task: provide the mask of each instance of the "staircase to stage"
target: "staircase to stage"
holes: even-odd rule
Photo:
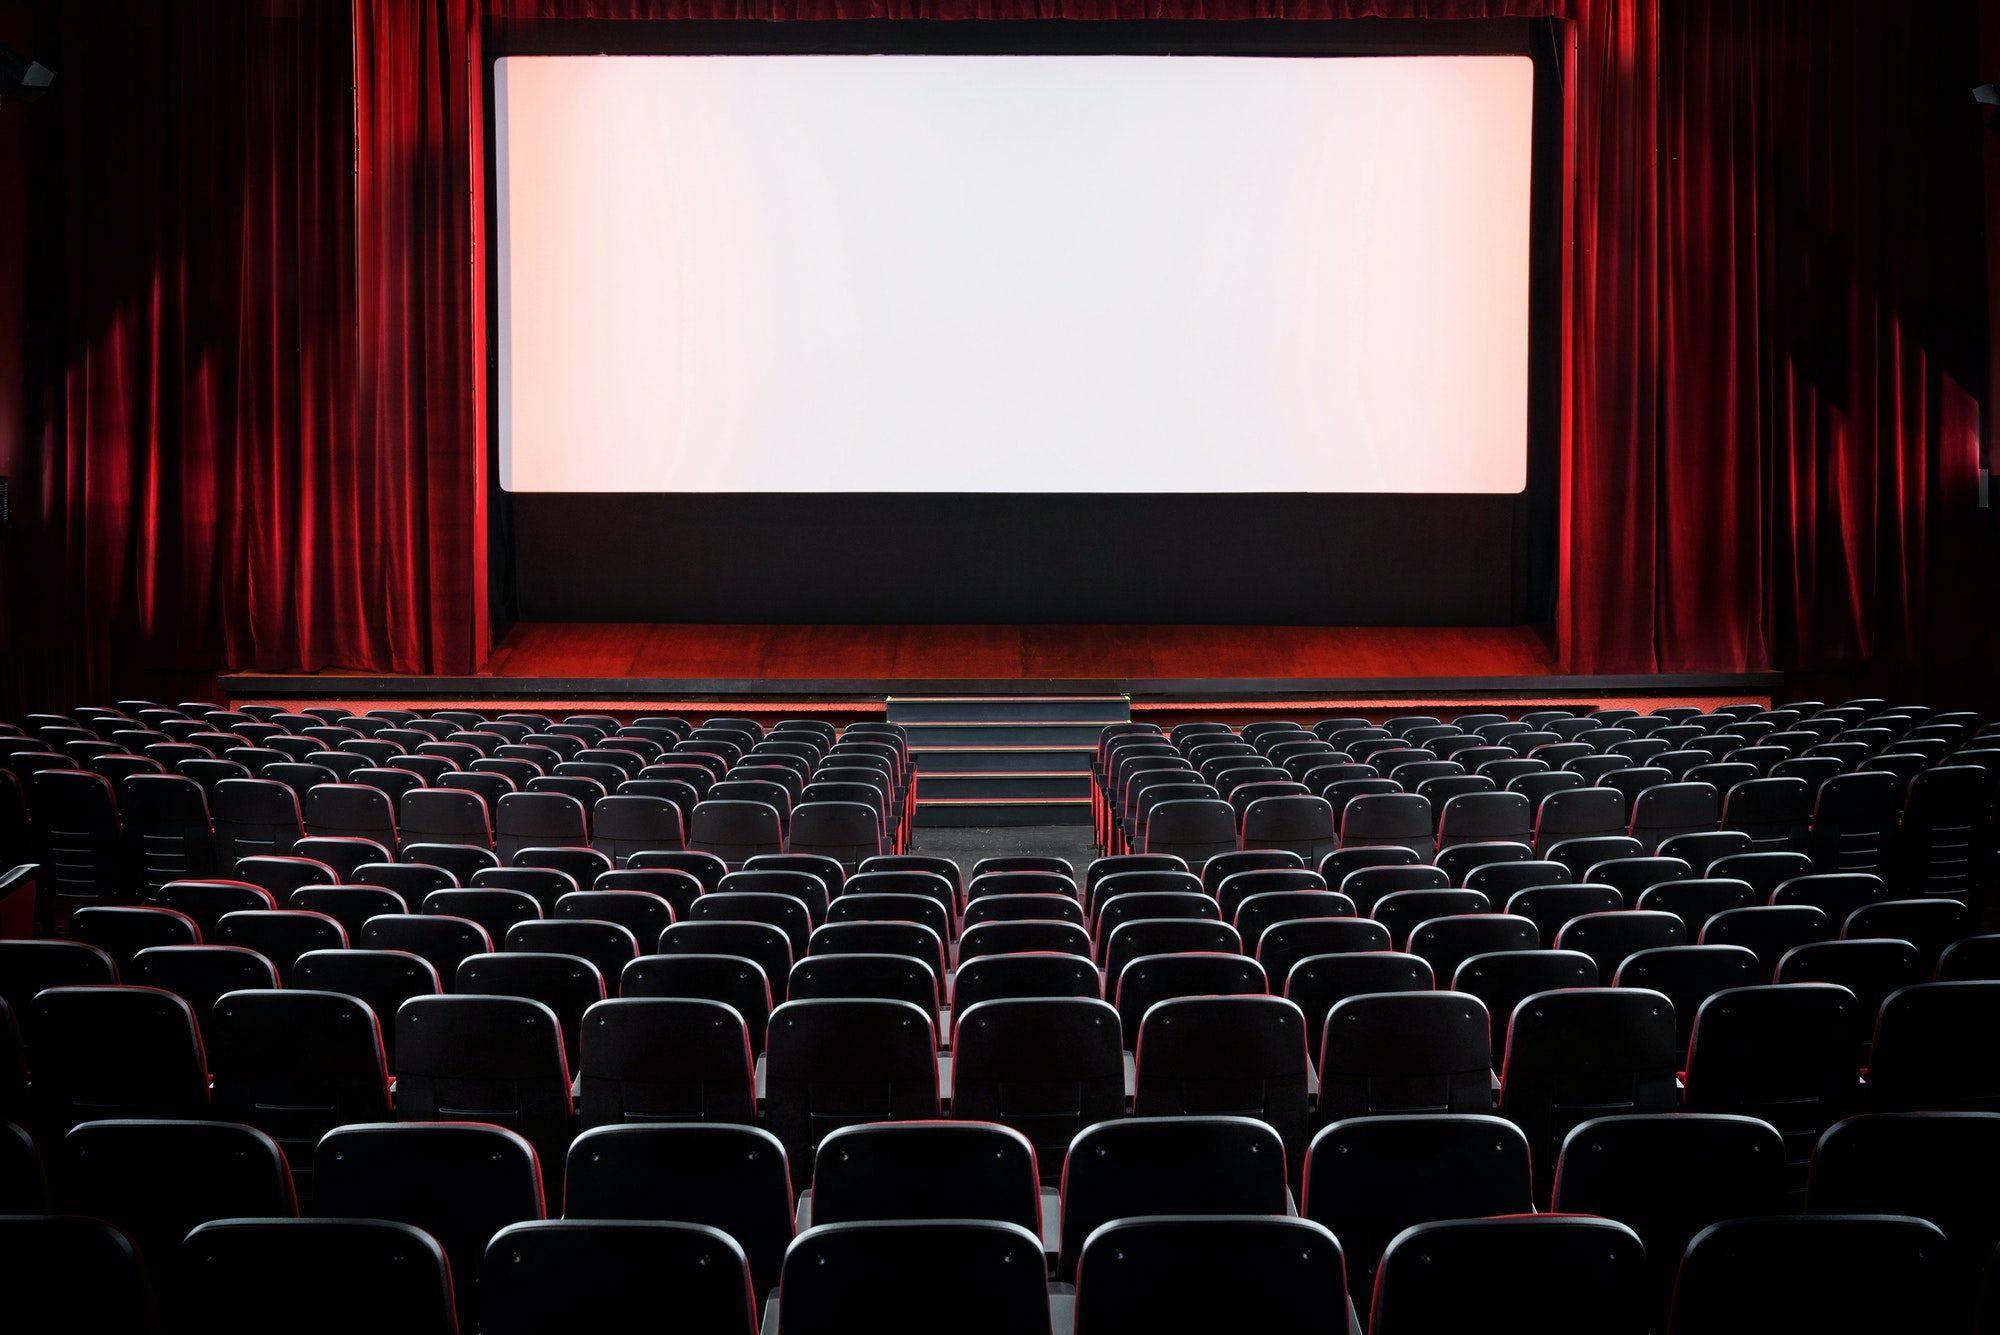
[[[1091,761],[1102,728],[1131,719],[1129,696],[1008,696],[889,696],[887,718],[905,728],[916,777],[916,824],[920,826],[1023,826],[1088,824],[1091,819]]]

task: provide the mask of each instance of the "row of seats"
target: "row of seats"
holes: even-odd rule
[[[1567,1335],[1731,1335],[1735,1332],[1993,1331],[1996,1317],[2000,1113],[1866,1115],[1837,1122],[1817,1142],[1802,1213],[1788,1200],[1779,1130],[1751,1117],[1699,1114],[1605,1116],[1581,1122],[1563,1143],[1552,1211],[1535,1213],[1528,1145],[1517,1128],[1495,1116],[1443,1114],[1345,1119],[1318,1133],[1296,1199],[1271,1129],[1241,1116],[1135,1119],[1082,1132],[1059,1194],[1040,1187],[1032,1147],[1016,1132],[989,1123],[890,1122],[833,1131],[808,1189],[795,1196],[782,1145],[760,1129],[731,1126],[622,1126],[589,1132],[569,1148],[565,1198],[545,1203],[536,1150],[509,1130],[477,1123],[340,1125],[306,1148],[316,1192],[311,1212],[300,1218],[285,1150],[248,1125],[198,1120],[101,1120],[78,1124],[42,1157],[21,1129],[0,1123],[0,1269],[14,1303],[66,1313],[66,1331],[174,1330],[451,1332],[623,1328],[640,1312],[660,1312],[674,1329],[722,1332],[1142,1332],[1227,1329],[1412,1335],[1491,1329]]]
[[[988,860],[964,875],[951,859],[521,845],[506,861],[487,848],[350,833],[236,859],[74,907],[65,939],[0,943],[0,999],[22,1023],[0,1093],[48,1159],[45,1236],[79,1237],[64,1186],[69,1141],[108,1118],[225,1119],[270,1138],[311,1215],[379,1218],[404,1274],[452,1273],[457,1300],[399,1302],[420,1324],[457,1305],[463,1329],[574,1320],[581,1275],[613,1294],[635,1273],[729,1277],[674,1312],[703,1328],[868,1329],[1429,1329],[1728,1330],[1743,1327],[1969,1329],[1990,1240],[1964,1251],[1941,1202],[1834,1203],[1824,1170],[1847,1127],[2000,1113],[2000,1066],[1982,1037],[2000,1016],[1999,947],[1964,898],[1910,877],[1901,851],[1874,869],[1823,866],[1804,848],[1713,824],[1640,842],[1630,825],[1510,848],[1500,840],[1256,847],[1232,806],[1230,843],[1183,857],[1138,840],[1080,870],[1049,856]],[[674,1134],[783,1182],[784,1198],[732,1176],[715,1196],[782,1229],[662,1200],[705,1179],[662,1148]],[[535,1187],[533,1209],[476,1223],[439,1216],[453,1164],[489,1165]],[[1334,743],[1254,726],[1165,740],[1188,768]],[[412,1202],[342,1197],[344,1167],[399,1158]],[[281,1259],[285,1226],[248,1222],[233,1239],[308,1292],[315,1259]],[[173,1318],[183,1240],[222,1215],[157,1231],[155,1299]],[[1399,785],[1463,777],[1406,775],[1374,741],[1426,741],[1463,755],[1458,738],[1344,738]],[[499,1313],[479,1291],[493,1256],[537,1290]],[[1145,1163],[1151,1194],[1093,1195],[1094,1172]],[[562,1210],[574,1226],[498,1250],[501,1229]],[[636,1193],[625,1210],[578,1194],[604,1165]],[[1588,1163],[1658,1166],[1593,1199]],[[1490,1161],[1510,1183],[1488,1203],[1450,1194]],[[1697,1162],[1746,1193],[1689,1207],[1671,1189],[1710,1190]],[[1125,746],[1109,734],[1099,785],[1108,824]],[[672,1248],[657,1231],[588,1234],[598,1220],[682,1229]],[[256,1282],[230,1278],[200,1301],[235,1301]],[[228,1216],[269,1221],[289,1211],[246,1202]],[[357,1136],[402,1137],[380,1160]],[[205,1274],[228,1259],[187,1241]],[[1232,773],[1225,803],[1261,781]],[[1729,1240],[1689,1247],[1709,1224]]]
[[[1713,712],[1600,710],[1586,717],[1550,710],[1511,720],[1489,714],[1402,717],[1378,726],[1358,718],[1326,719],[1309,730],[1297,723],[1181,724],[1169,733],[1146,723],[1105,728],[1093,766],[1099,842],[1107,851],[1164,850],[1196,862],[1232,848],[1287,848],[1315,860],[1340,847],[1407,847],[1425,861],[1487,844],[1538,856],[1564,840],[1615,835],[1632,838],[1646,854],[1679,834],[1720,831],[1746,834],[1756,850],[1806,853],[1822,870],[1875,872],[1917,893],[1960,893],[1993,866],[1996,788],[2000,788],[2000,723],[1865,700],[1831,708],[1813,701],[1771,710],[1744,704]]]
[[[800,900],[724,890],[696,899],[728,913],[787,910],[807,952],[793,964],[786,923],[727,917],[668,925],[657,956],[641,956],[629,928],[593,918],[516,923],[502,954],[466,919],[402,915],[368,920],[362,950],[308,949],[278,934],[251,946],[145,945],[141,936],[101,932],[132,977],[179,988],[116,987],[118,960],[81,941],[0,943],[0,995],[25,1007],[37,1124],[60,1129],[114,1096],[135,1112],[185,1109],[233,1052],[252,1051],[259,1080],[310,1079],[284,1102],[328,1118],[341,1100],[311,1085],[344,1068],[352,1099],[378,1101],[393,1067],[403,1115],[429,1116],[413,1098],[440,1082],[513,1082],[506,1111],[544,1147],[568,1140],[576,1095],[584,1127],[639,1116],[765,1117],[804,1168],[842,1098],[870,1098],[864,1116],[938,1113],[1023,1122],[1058,1170],[1060,1148],[1079,1127],[1125,1114],[1254,1106],[1297,1149],[1309,1125],[1370,1112],[1490,1109],[1497,1104],[1550,1146],[1563,1130],[1556,1088],[1590,1077],[1642,1110],[1684,1106],[1760,1111],[1805,1140],[1848,1107],[1986,1106],[2000,1088],[2000,1066],[1963,1041],[2000,1016],[2000,982],[1923,982],[1914,942],[1867,937],[1785,952],[1773,977],[1745,945],[1675,945],[1681,920],[1658,910],[1586,912],[1560,927],[1554,950],[1539,949],[1531,919],[1476,913],[1418,917],[1402,939],[1324,890],[1332,915],[1275,923],[1261,934],[1258,958],[1231,952],[1216,916],[1132,917],[1111,928],[1101,954],[1087,929],[1052,917],[997,920],[965,929],[955,969],[936,926],[893,918],[812,924]],[[1096,929],[1165,897],[1214,904],[1193,891],[1117,893],[1118,872],[1097,881]],[[478,934],[450,971],[459,995],[439,995],[442,971],[414,949],[430,929]],[[75,918],[90,933],[105,919],[186,922],[168,909],[94,908]],[[1279,931],[1312,936],[1273,987]],[[227,912],[217,930],[282,923],[293,913]],[[943,920],[936,899],[851,893],[829,906],[900,897]],[[1993,959],[1993,938],[1970,937],[1938,952],[1940,967],[1968,947]],[[1070,1090],[1070,1104],[1028,1113],[1051,1090]],[[1026,929],[1028,939],[987,945],[982,935]],[[1746,1068],[1744,1055],[1777,1044],[1781,1052]],[[966,913],[1016,896],[970,897]],[[252,1034],[221,1044],[203,1029]]]
[[[257,705],[235,712],[191,703],[172,709],[148,707],[32,717],[27,729],[0,724],[0,866],[35,858],[55,894],[80,902],[133,902],[137,891],[212,874],[250,855],[325,854],[339,864],[426,856],[463,876],[549,848],[592,848],[621,865],[636,853],[692,848],[714,852],[732,862],[789,851],[830,856],[847,863],[904,846],[911,811],[909,754],[899,727],[856,723],[841,733],[816,720],[788,720],[766,731],[752,719],[711,719],[698,728],[668,716],[621,724],[607,716],[507,714],[491,720],[461,710],[424,718],[396,709],[355,715],[334,707],[295,716]]]

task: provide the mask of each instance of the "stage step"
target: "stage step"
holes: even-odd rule
[[[983,801],[979,799],[919,799],[916,824],[932,828],[953,827],[1014,827],[1079,826],[1091,824],[1092,810],[1090,799],[1038,798]]]
[[[910,752],[919,773],[941,774],[959,772],[1089,772],[1095,749],[1093,745],[1079,747],[961,746],[910,746]]]
[[[1093,748],[1107,722],[1081,722],[1044,719],[1025,712],[1018,720],[979,720],[903,723],[911,749],[927,747],[1012,746],[1060,746]],[[895,717],[892,703],[891,722],[903,722]]]
[[[1024,717],[1028,712],[1043,720],[1093,724],[1096,728],[1130,719],[1130,698],[1123,696],[994,696],[918,697],[891,695],[887,702],[890,719],[906,725],[928,722],[979,722]],[[996,707],[1006,705],[1004,713]]]
[[[919,803],[933,799],[966,799],[1007,800],[1017,798],[1063,798],[1089,802],[1091,775],[1087,769],[1082,771],[1008,771],[988,772],[976,771],[917,773]]]
[[[1090,764],[1103,727],[1130,719],[1130,699],[1122,696],[891,696],[887,702],[888,718],[905,729],[916,777],[916,824],[935,827],[1073,825],[1086,824],[1091,818]]]

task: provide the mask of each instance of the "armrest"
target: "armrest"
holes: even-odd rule
[[[20,939],[46,934],[50,925],[43,923],[40,889],[40,864],[22,863],[0,873],[0,938]]]

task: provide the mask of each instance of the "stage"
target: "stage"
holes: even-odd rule
[[[303,700],[440,705],[447,701],[646,712],[715,706],[715,711],[848,713],[876,709],[890,695],[1129,695],[1138,714],[1208,713],[1215,716],[1286,710],[1440,707],[1701,703],[1768,699],[1782,681],[1776,674],[1566,675],[1544,635],[1531,626],[1463,627],[1004,624],[998,625],[797,625],[525,623],[514,626],[475,676],[241,673],[220,678],[219,687],[233,702]]]

